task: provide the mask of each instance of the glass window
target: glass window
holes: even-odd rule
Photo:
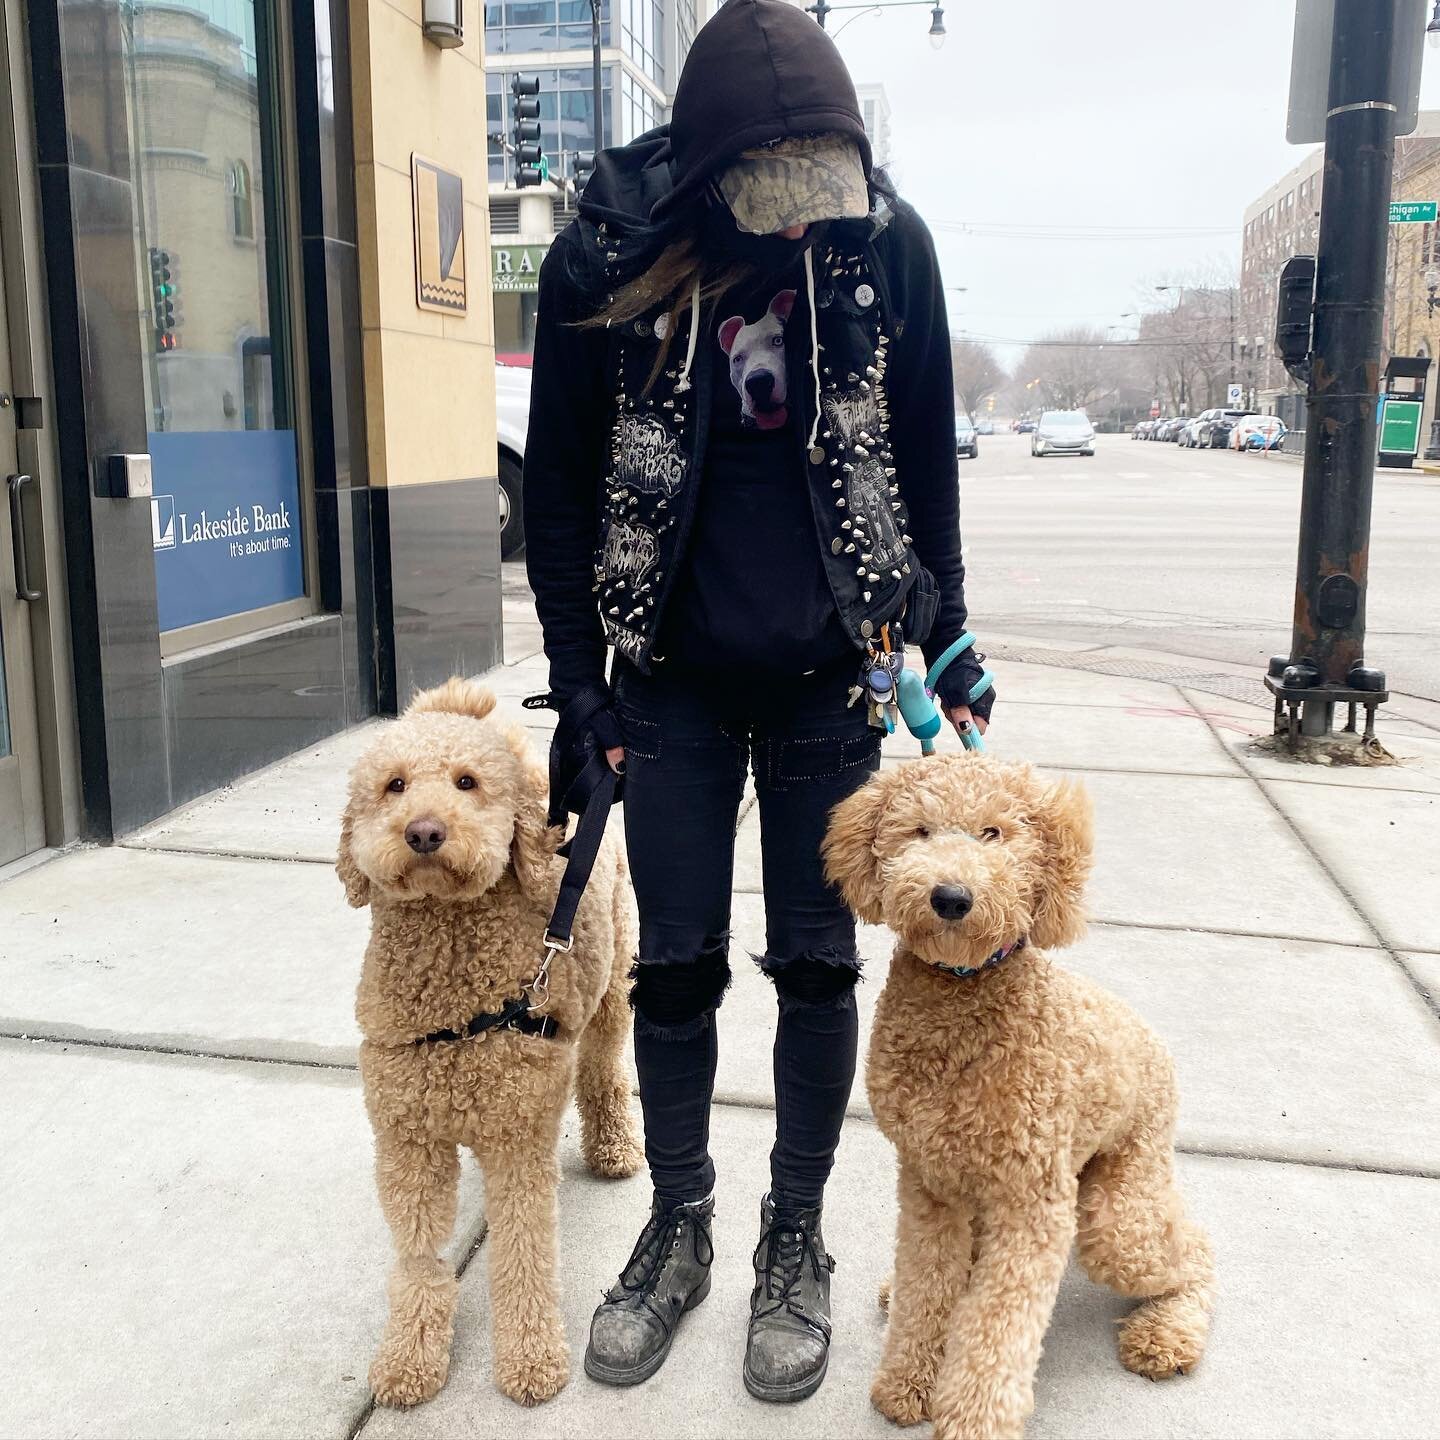
[[[147,416],[153,468],[152,537],[161,630],[168,632],[304,599],[306,587],[277,150],[272,0],[185,0],[177,5],[133,7],[129,56],[140,225]]]

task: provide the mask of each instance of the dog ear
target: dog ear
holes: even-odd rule
[[[787,289],[779,292],[775,295],[770,304],[769,309],[782,323],[787,321],[793,310],[797,292],[793,289]]]
[[[1043,844],[1040,878],[1028,940],[1039,948],[1059,948],[1077,941],[1085,932],[1084,888],[1091,869],[1093,852],[1093,814],[1089,796],[1078,783],[1063,780],[1048,786],[1036,780],[1037,797],[1029,821],[1040,833]]]
[[[530,898],[545,902],[553,900],[553,888],[550,882],[551,862],[564,838],[564,828],[547,826],[548,777],[538,762],[523,731],[512,730],[506,739],[517,762],[517,797],[514,828],[511,844],[511,864],[522,891]]]
[[[416,695],[406,710],[407,715],[427,712],[455,714],[483,720],[494,711],[497,701],[492,691],[477,682],[457,677],[453,677],[442,685]]]
[[[874,850],[879,822],[890,796],[889,775],[877,775],[832,810],[822,850],[827,879],[839,888],[848,905],[861,920],[871,923],[881,922],[882,895],[878,860]]]
[[[344,886],[348,904],[354,908],[363,908],[370,903],[371,893],[370,881],[359,868],[354,858],[352,845],[353,833],[353,809],[354,803],[353,798],[347,806],[342,819],[337,855],[336,872]]]
[[[727,356],[731,353],[731,349],[738,334],[745,324],[743,316],[737,315],[725,320],[719,328],[718,333],[719,342],[722,349]]]

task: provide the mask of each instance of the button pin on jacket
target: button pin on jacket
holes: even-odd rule
[[[868,283],[861,283],[855,291],[855,303],[862,308],[867,308],[875,302],[875,289]]]

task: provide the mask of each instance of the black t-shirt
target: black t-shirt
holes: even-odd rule
[[[658,652],[683,668],[711,670],[739,662],[778,675],[800,675],[844,655],[852,649],[840,623],[820,553],[799,426],[804,385],[813,385],[808,346],[790,347],[795,363],[787,368],[786,326],[806,324],[802,268],[723,299],[704,343],[714,347],[709,425],[700,491],[683,565],[663,623]]]

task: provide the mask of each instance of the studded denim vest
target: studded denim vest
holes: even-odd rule
[[[889,348],[903,331],[903,317],[894,316],[871,235],[852,241],[842,230],[815,252],[815,319],[820,372],[818,425],[808,306],[802,291],[785,334],[791,376],[805,377],[793,387],[801,413],[795,443],[803,449],[817,536],[837,611],[858,649],[901,610],[921,568],[911,549],[905,506],[888,436],[890,423],[885,381]],[[684,311],[669,351],[671,362],[645,394],[664,316],[643,316],[612,335],[611,358],[614,404],[609,461],[602,485],[602,525],[594,566],[594,588],[608,644],[644,671],[664,657],[654,652],[656,635],[687,541],[705,456],[713,347],[703,342],[714,312],[704,307],[699,317]],[[690,324],[702,326],[688,386],[674,357],[687,353]],[[907,625],[907,638],[918,642],[925,637]]]

